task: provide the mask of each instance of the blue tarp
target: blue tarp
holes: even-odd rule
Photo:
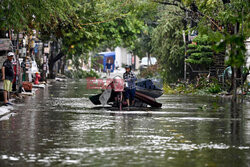
[[[115,52],[102,52],[104,53],[100,53],[97,55],[103,56],[103,65],[104,69],[103,69],[105,73],[106,71],[106,64],[108,59],[112,59],[111,63],[112,61],[112,67],[111,72],[115,71],[114,70],[115,56]]]

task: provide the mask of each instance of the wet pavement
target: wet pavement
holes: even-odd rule
[[[250,108],[249,101],[237,106],[227,100],[218,98],[210,97],[166,95],[157,100],[163,104],[162,110],[149,109],[141,111],[126,111],[122,112],[94,106],[88,99],[89,96],[96,93],[96,90],[86,90],[86,82],[82,81],[70,81],[68,82],[55,82],[45,89],[40,89],[35,96],[27,97],[23,103],[17,103],[14,108],[13,112],[0,118],[0,166],[121,166],[160,166],[177,167],[181,166],[190,167],[200,167],[204,166],[212,167],[223,166],[227,167],[240,166],[238,167],[250,166]]]

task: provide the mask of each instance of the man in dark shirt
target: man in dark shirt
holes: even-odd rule
[[[12,82],[14,78],[14,72],[13,68],[12,61],[14,54],[15,53],[9,52],[7,56],[7,58],[3,64],[2,71],[2,80],[4,80],[4,101],[5,105],[11,105],[11,104],[8,100],[8,93],[12,91]]]
[[[112,68],[112,64],[110,58],[106,64],[106,70],[107,76],[110,76],[110,73]]]
[[[123,78],[127,84],[125,90],[125,97],[127,101],[128,107],[130,106],[130,100],[132,101],[132,105],[134,105],[135,99],[134,101],[135,96],[136,88],[135,82],[137,79],[135,74],[131,71],[131,67],[127,65],[125,67],[126,72],[123,74]]]

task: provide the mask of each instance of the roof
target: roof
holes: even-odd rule
[[[115,56],[115,52],[102,52],[97,54],[102,55],[104,55],[106,57]]]

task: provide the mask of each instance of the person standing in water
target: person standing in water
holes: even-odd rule
[[[12,61],[14,54],[13,52],[9,52],[7,56],[7,58],[3,64],[2,71],[2,79],[4,82],[3,89],[4,87],[4,104],[7,105],[13,105],[9,102],[8,98],[9,96],[9,92],[13,91],[12,90],[12,82],[14,78],[14,73]]]
[[[107,77],[111,75],[110,74],[112,68],[112,64],[110,58],[106,64],[106,71]]]
[[[137,79],[136,75],[131,71],[131,66],[127,65],[125,67],[126,72],[123,74],[123,78],[127,84],[125,90],[125,98],[127,102],[129,108],[130,106],[130,99],[132,103],[131,105],[134,105],[135,100],[135,96],[136,88],[135,82]]]

